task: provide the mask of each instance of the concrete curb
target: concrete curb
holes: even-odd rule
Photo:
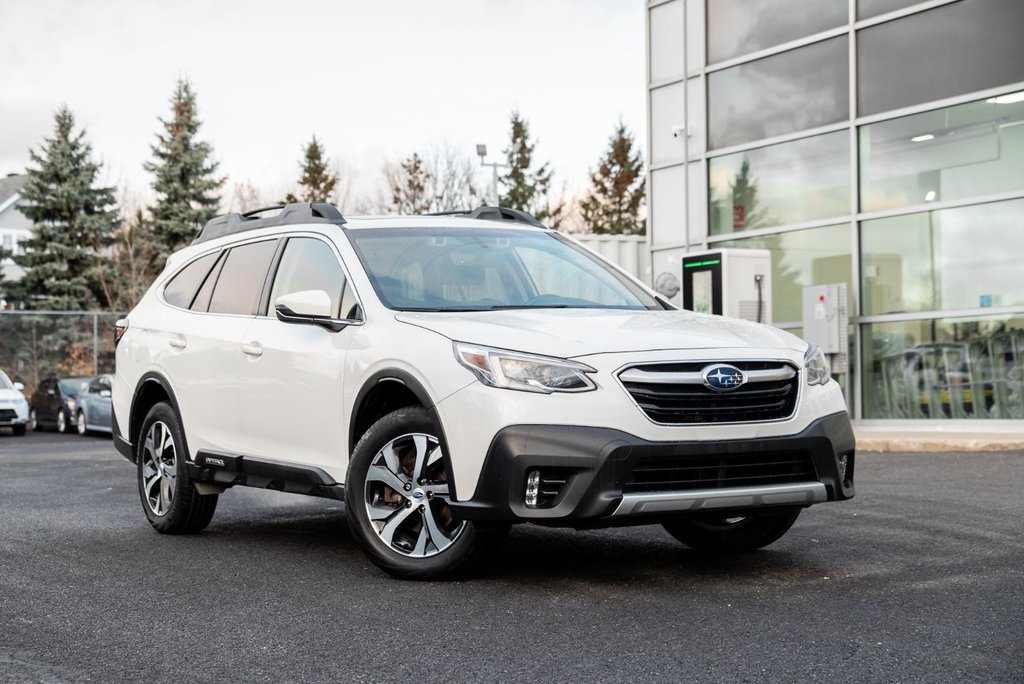
[[[1024,451],[1024,435],[928,435],[863,433],[856,433],[858,451],[887,452],[984,452],[1007,451]]]

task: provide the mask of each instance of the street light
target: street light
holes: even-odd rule
[[[498,168],[508,168],[507,164],[502,164],[498,162],[486,162],[485,159],[487,155],[487,148],[486,144],[476,144],[476,153],[480,158],[482,167],[491,167],[492,171],[492,186],[493,206],[498,206],[499,202],[497,186],[498,184]]]

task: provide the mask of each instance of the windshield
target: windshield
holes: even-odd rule
[[[8,377],[4,371],[0,371],[0,389],[13,389],[13,385]]]
[[[82,393],[89,382],[89,378],[67,378],[59,380],[60,387],[63,394],[68,395],[77,395]]]
[[[391,309],[410,311],[470,311],[510,309],[553,308],[661,309],[656,300],[637,285],[551,231],[539,231],[463,228],[353,229],[348,234],[379,297]]]

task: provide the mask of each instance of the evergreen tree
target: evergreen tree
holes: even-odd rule
[[[92,308],[100,297],[99,264],[117,226],[114,188],[96,186],[99,167],[92,159],[92,148],[84,140],[85,130],[75,131],[74,117],[66,105],[55,114],[54,137],[45,139],[41,152],[30,150],[31,166],[27,169],[28,179],[21,192],[22,202],[18,208],[33,224],[33,236],[23,244],[27,250],[13,259],[26,271],[23,278],[9,287],[13,299],[23,301],[33,308],[77,310]]]
[[[212,158],[212,148],[209,143],[196,140],[201,123],[198,116],[195,93],[187,80],[182,79],[177,82],[171,102],[171,118],[160,120],[164,130],[157,135],[157,143],[151,147],[155,160],[145,164],[145,169],[154,174],[153,188],[157,195],[157,203],[151,208],[154,251],[157,264],[161,265],[169,254],[189,243],[203,224],[217,214],[221,199],[219,191],[226,179],[215,176],[218,165]]]
[[[304,161],[300,162],[302,173],[299,180],[299,184],[302,189],[299,198],[290,192],[286,198],[286,203],[299,202],[328,202],[333,200],[332,195],[339,180],[337,173],[330,170],[330,160],[326,157],[325,150],[314,135],[311,142],[304,147]]]
[[[640,210],[645,200],[645,179],[639,151],[635,147],[635,140],[621,119],[610,139],[608,149],[595,172],[590,173],[592,186],[586,198],[579,206],[583,220],[592,232],[600,234],[621,234],[644,235],[645,223],[640,217]]]
[[[385,169],[385,176],[391,195],[391,206],[395,212],[402,214],[419,214],[431,211],[433,199],[429,190],[433,184],[433,176],[427,169],[422,157],[414,152],[411,156],[400,162],[397,168],[393,167]]]
[[[535,142],[531,141],[528,123],[517,111],[513,111],[510,120],[510,136],[509,145],[504,151],[508,168],[499,180],[505,191],[499,197],[499,205],[530,213],[542,222],[546,221],[552,228],[557,228],[563,217],[564,203],[558,201],[549,205],[549,198],[553,173],[546,162],[534,168]]]

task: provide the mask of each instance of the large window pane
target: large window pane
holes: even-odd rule
[[[865,212],[938,201],[958,199],[1024,188],[1024,91],[866,126],[860,129],[861,187],[861,207]]]
[[[269,266],[277,246],[277,240],[267,240],[231,248],[227,256],[218,278],[209,307],[210,313],[221,313],[247,315],[255,314]]]
[[[849,133],[842,131],[714,158],[709,161],[711,233],[718,234],[797,223],[850,214],[850,164]]]
[[[865,19],[921,3],[924,0],[857,0],[857,15],[858,19]]]
[[[863,310],[866,315],[902,312],[963,309],[1024,304],[1024,287],[1021,276],[1024,254],[1024,199],[865,221],[861,225]]]
[[[853,294],[851,277],[852,267],[850,225],[841,225],[713,243],[713,248],[728,247],[751,249],[767,249],[772,251],[772,322],[792,322],[802,320],[802,287],[810,285],[837,283],[847,283],[848,301],[852,301]]]
[[[651,9],[649,15],[649,49],[650,81],[656,82],[672,78],[678,78],[684,75],[684,53],[682,47],[684,42],[683,27],[683,0],[674,1]]]
[[[958,318],[864,325],[864,418],[924,419],[963,418],[1024,419],[1024,316],[964,319]]]
[[[707,6],[708,62],[714,63],[751,53],[840,26],[848,24],[848,0],[712,0]]]
[[[1024,42],[1021,38],[1021,28],[1024,24],[1024,3],[1019,0],[962,0],[950,4],[864,29],[858,33],[858,87],[859,115],[867,115],[1018,82],[1024,77]]]
[[[842,36],[709,74],[709,147],[720,148],[829,124],[849,119],[849,100],[848,37]]]

